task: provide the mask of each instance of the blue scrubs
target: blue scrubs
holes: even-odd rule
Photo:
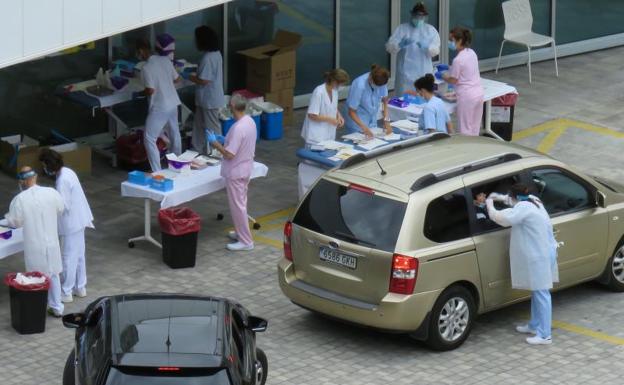
[[[387,97],[388,93],[387,85],[379,86],[374,86],[368,81],[370,73],[366,73],[353,80],[350,89],[346,104],[348,108],[356,110],[358,116],[366,126],[370,128],[377,127],[377,118],[381,103],[382,98]],[[351,118],[347,112],[345,115],[345,123],[348,133],[362,132],[361,128]]]
[[[448,133],[447,124],[450,120],[450,116],[446,108],[444,103],[440,98],[433,96],[425,105],[420,118],[420,125],[422,129],[434,129],[439,132]]]

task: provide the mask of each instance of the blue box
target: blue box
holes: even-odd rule
[[[150,175],[141,171],[132,171],[128,173],[128,182],[135,184],[140,185],[146,186],[150,184],[150,180],[152,179]]]
[[[221,125],[222,135],[226,137],[227,133],[232,126],[235,122],[234,118],[230,118],[226,120],[221,119]]]
[[[261,134],[261,124],[262,126],[261,119],[261,114],[257,114],[259,115],[253,115],[251,116],[254,121],[256,125],[257,133],[257,138],[256,142],[258,142],[260,140]]]
[[[168,178],[162,179],[156,179],[152,178],[150,181],[150,188],[154,189],[159,191],[166,192],[173,190],[173,180]]]
[[[269,140],[277,140],[282,138],[283,134],[283,111],[278,112],[264,112],[261,116],[261,135],[262,139]]]

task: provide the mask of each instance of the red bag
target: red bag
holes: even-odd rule
[[[199,232],[200,228],[200,216],[189,208],[170,208],[168,209],[163,209],[159,210],[158,217],[162,232],[171,235],[182,235],[190,233]]]
[[[16,290],[25,291],[39,291],[48,290],[50,285],[50,281],[49,277],[44,274],[40,272],[26,272],[22,275],[29,277],[44,277],[45,281],[39,284],[25,285],[19,284],[15,279],[18,273],[9,273],[5,275],[4,282],[7,286],[15,288]]]
[[[510,107],[515,105],[517,101],[518,97],[518,93],[510,93],[496,98],[492,100],[492,106],[505,106]]]

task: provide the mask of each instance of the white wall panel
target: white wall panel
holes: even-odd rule
[[[104,33],[113,33],[120,30],[124,30],[134,25],[142,24],[141,0],[106,0],[103,2],[102,15]]]
[[[203,0],[180,0],[180,5],[182,10],[189,9],[194,9],[199,8],[203,6],[208,2],[218,3],[222,3],[219,1],[213,1],[207,0],[209,1]]]
[[[180,11],[180,5],[179,0],[142,0],[143,8],[143,21],[148,21],[165,17],[175,14]]]
[[[22,0],[23,4],[23,49],[24,55],[31,55],[51,47],[58,47],[63,45],[63,0]]]
[[[2,48],[0,50],[0,63],[20,58],[23,54],[23,37],[22,22],[23,18],[22,9],[22,3],[18,1],[9,1],[3,3],[0,13],[0,36],[3,36]]]
[[[102,19],[102,0],[64,0],[63,8],[64,12],[63,21],[64,19],[64,43],[82,42],[92,36],[96,36],[102,34],[103,30]]]

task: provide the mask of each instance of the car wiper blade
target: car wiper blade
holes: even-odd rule
[[[377,245],[371,242],[359,239],[356,237],[352,235],[344,233],[340,231],[334,231],[334,235],[344,238],[350,241],[355,242],[359,244],[367,245],[371,247],[375,247]]]

